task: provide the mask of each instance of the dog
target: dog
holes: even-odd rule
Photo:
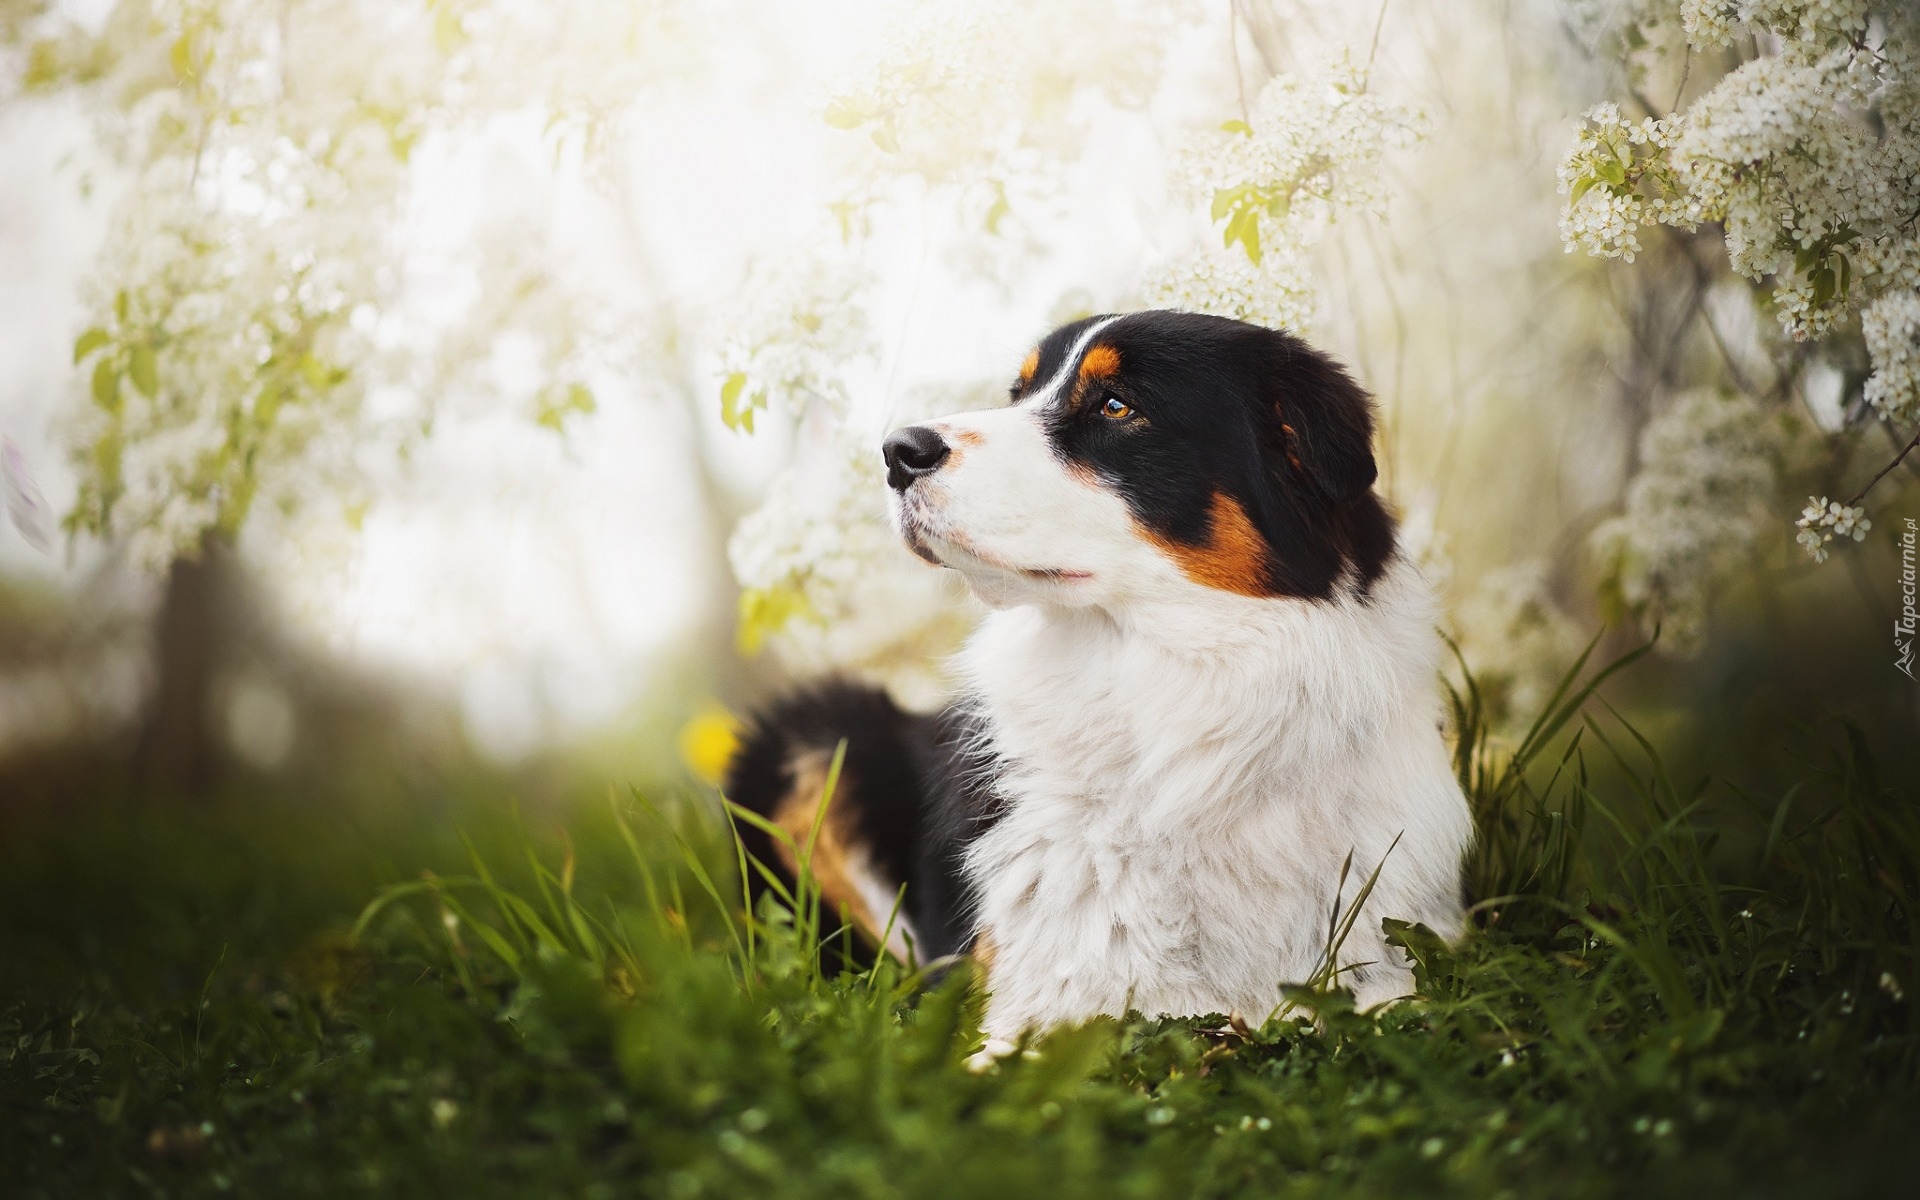
[[[923,961],[970,952],[985,969],[987,1053],[1006,1053],[1023,1035],[1108,1014],[1270,1016],[1285,984],[1331,978],[1367,1010],[1413,991],[1407,956],[1384,939],[1383,917],[1422,923],[1450,940],[1463,930],[1462,866],[1472,822],[1443,737],[1435,604],[1374,487],[1373,402],[1340,364],[1291,334],[1215,316],[1151,310],[1079,320],[1048,334],[1020,365],[1007,405],[893,431],[882,444],[895,525],[909,549],[930,564],[957,571],[991,610],[957,657],[958,698],[935,716],[904,713],[880,691],[840,680],[790,695],[752,721],[727,772],[726,794],[806,846],[824,901],[895,953]],[[794,850],[747,828],[748,851],[791,874]],[[840,743],[845,753],[826,813],[818,811]]]

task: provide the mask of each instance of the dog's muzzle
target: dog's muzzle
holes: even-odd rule
[[[893,490],[904,493],[915,480],[936,471],[950,456],[951,448],[938,432],[929,426],[913,425],[898,430],[885,437],[881,449],[887,468],[887,482]]]

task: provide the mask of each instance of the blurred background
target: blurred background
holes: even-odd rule
[[[1852,728],[1893,771],[1914,766],[1920,689],[1896,667],[1903,521],[1920,513],[1911,464],[1873,485],[1866,538],[1837,537],[1817,564],[1794,541],[1807,497],[1855,497],[1912,432],[1865,394],[1873,366],[1857,320],[1793,340],[1775,281],[1737,275],[1718,219],[1611,234],[1611,256],[1585,253],[1584,215],[1606,199],[1576,138],[1594,104],[1614,101],[1634,119],[1683,112],[1778,41],[1691,47],[1679,5],[1481,0],[1438,6],[1274,0],[937,4],[459,0],[0,0],[0,413],[9,519],[0,530],[0,808],[58,822],[87,797],[358,796],[431,807],[462,777],[508,778],[528,801],[560,803],[613,783],[671,790],[714,779],[733,717],[788,681],[836,670],[878,680],[921,708],[944,695],[943,661],[979,614],[947,578],[909,556],[885,529],[878,436],[917,415],[995,402],[1028,347],[1055,322],[1166,303],[1290,325],[1347,360],[1382,405],[1381,483],[1446,607],[1446,628],[1500,720],[1524,723],[1591,639],[1608,655],[1659,642],[1609,693],[1685,772],[1760,783]]]

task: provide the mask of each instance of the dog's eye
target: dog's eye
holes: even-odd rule
[[[1100,410],[1101,414],[1106,417],[1117,420],[1126,418],[1132,415],[1133,410],[1116,396],[1107,396]]]

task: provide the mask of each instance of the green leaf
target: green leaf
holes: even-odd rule
[[[537,402],[536,423],[557,432],[563,432],[567,417],[577,414],[584,415],[597,411],[597,402],[591,389],[582,383],[575,382],[563,388],[551,388],[542,392]]]
[[[288,399],[292,388],[282,384],[265,386],[255,398],[250,415],[254,426],[261,431],[270,430],[277,418],[278,411]]]
[[[1818,246],[1811,245],[1799,247],[1796,251],[1795,258],[1795,272],[1809,276],[1819,264],[1822,255]]]
[[[29,49],[27,67],[23,77],[23,84],[28,91],[36,91],[59,82],[65,68],[61,53],[61,43],[55,38],[44,38],[33,43]]]
[[[127,318],[129,303],[129,296],[126,290],[122,289],[116,293],[114,304],[114,310],[117,319],[124,324]]]
[[[797,619],[823,625],[824,619],[803,592],[794,587],[778,585],[767,589],[752,588],[744,589],[739,602],[738,642],[744,654],[757,654],[765,639]]]
[[[1570,208],[1577,205],[1585,194],[1587,194],[1596,183],[1596,179],[1590,175],[1585,175],[1576,180],[1572,188],[1569,204]]]
[[[1262,260],[1259,237],[1259,212],[1249,209],[1239,209],[1229,220],[1226,227],[1223,244],[1230,247],[1237,242],[1241,245],[1251,262],[1257,264]]]
[[[1815,272],[1812,279],[1814,305],[1821,306],[1827,304],[1835,295],[1837,279],[1834,269],[1829,266],[1823,266]]]
[[[156,356],[151,345],[147,343],[138,343],[131,348],[127,373],[136,388],[150,399],[156,395],[158,384]]]
[[[855,129],[871,115],[867,110],[849,98],[836,96],[827,106],[823,114],[826,123],[833,127],[841,129]]]
[[[721,391],[721,417],[728,428],[752,434],[754,409],[765,407],[766,395],[764,391],[747,392],[748,376],[743,372],[736,372],[729,375],[724,382]]]
[[[349,373],[347,370],[330,364],[311,353],[305,353],[298,361],[297,366],[303,380],[316,391],[329,389],[338,385],[346,379]]]
[[[1224,122],[1219,127],[1220,131],[1235,133],[1250,137],[1253,133],[1253,129],[1247,122],[1237,119]]]
[[[443,54],[450,54],[465,45],[469,38],[460,14],[453,5],[437,5],[434,18],[434,36],[436,44]]]
[[[1215,191],[1211,207],[1211,220],[1219,221],[1235,208],[1240,206],[1253,190],[1249,184]]]
[[[1596,166],[1595,172],[1602,180],[1616,187],[1624,186],[1627,178],[1627,171],[1626,164],[1617,159],[1611,159]]]
[[[76,366],[92,353],[111,341],[111,336],[104,328],[94,327],[88,329],[78,336],[73,347],[73,361]]]
[[[872,132],[871,137],[874,144],[885,153],[891,154],[898,153],[901,149],[896,132],[890,123],[879,126]]]
[[[110,358],[102,358],[96,365],[92,376],[91,385],[92,396],[97,404],[106,411],[117,414],[120,410],[119,380],[120,374],[117,364]]]
[[[723,421],[731,428],[737,424],[738,401],[747,381],[747,377],[742,373],[737,372],[729,375],[723,383],[720,394]]]
[[[1004,186],[996,183],[995,188],[995,198],[986,215],[984,225],[987,233],[998,236],[1000,223],[1011,210],[1007,199]]]

